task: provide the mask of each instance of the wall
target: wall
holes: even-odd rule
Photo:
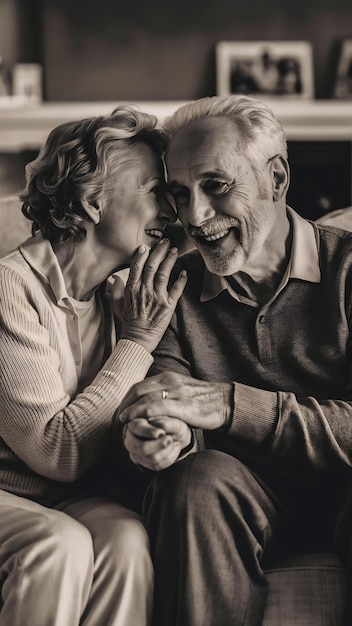
[[[43,0],[45,91],[48,100],[111,100],[125,99],[138,100],[189,99],[215,94],[215,63],[214,44],[220,40],[308,40],[313,46],[315,73],[315,95],[319,98],[329,97],[339,38],[352,36],[352,13],[350,0],[280,0],[254,0],[250,2],[235,0],[192,1],[149,0],[126,0],[123,4],[114,0],[100,0],[94,3],[83,0]]]
[[[0,0],[0,55],[7,71],[9,72],[14,63],[21,62],[42,62],[44,56],[42,46],[44,40],[43,33],[43,23],[42,19],[44,15],[42,0]]]
[[[43,62],[45,99],[53,101],[106,100],[130,99],[143,100],[189,99],[215,94],[215,60],[214,45],[221,40],[308,40],[313,46],[315,78],[315,96],[320,99],[330,97],[339,39],[352,36],[352,6],[350,0],[284,0],[254,0],[250,2],[235,0],[148,0],[99,0],[95,2],[84,0],[0,0],[0,53],[7,68],[16,62]]]

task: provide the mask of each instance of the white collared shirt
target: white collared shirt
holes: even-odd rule
[[[313,225],[289,207],[287,207],[288,214],[292,224],[292,230],[293,234],[291,252],[288,264],[285,272],[279,285],[270,301],[274,300],[286,285],[291,278],[295,278],[312,282],[319,283],[321,278],[317,245]],[[234,290],[224,276],[219,276],[212,273],[205,267],[201,297],[201,302],[205,302],[214,298],[222,291],[227,290],[232,297],[245,304],[258,308],[259,304],[248,297],[241,294]]]

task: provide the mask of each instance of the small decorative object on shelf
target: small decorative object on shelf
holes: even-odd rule
[[[30,63],[19,63],[14,65],[12,74],[13,86],[13,97],[22,98],[25,102],[32,103],[40,103],[42,100],[42,67],[40,64]]]
[[[224,95],[240,93],[266,97],[305,98],[313,98],[314,92],[312,47],[309,42],[301,41],[276,41],[228,42],[223,41],[216,44],[217,95]]]
[[[333,94],[335,98],[352,98],[352,38],[350,39],[343,39],[341,42],[341,46],[335,81],[334,93]]]

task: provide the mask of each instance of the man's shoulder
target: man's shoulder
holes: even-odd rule
[[[327,246],[333,250],[338,249],[344,249],[347,251],[352,248],[352,232],[346,230],[336,225],[330,224],[325,224],[313,222],[314,227],[318,241],[324,242],[326,246]]]
[[[352,232],[340,228],[329,224],[314,224],[317,241],[318,255],[321,269],[329,270],[335,273],[341,270],[350,272],[352,268]]]

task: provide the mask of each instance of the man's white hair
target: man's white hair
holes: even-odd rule
[[[279,154],[287,159],[287,139],[281,122],[277,119],[272,111],[264,102],[251,97],[240,95],[231,95],[229,96],[216,96],[199,99],[182,106],[171,116],[165,119],[163,126],[170,140],[182,129],[197,120],[212,117],[225,117],[232,120],[241,134],[248,156],[253,162],[262,163],[269,158]]]

